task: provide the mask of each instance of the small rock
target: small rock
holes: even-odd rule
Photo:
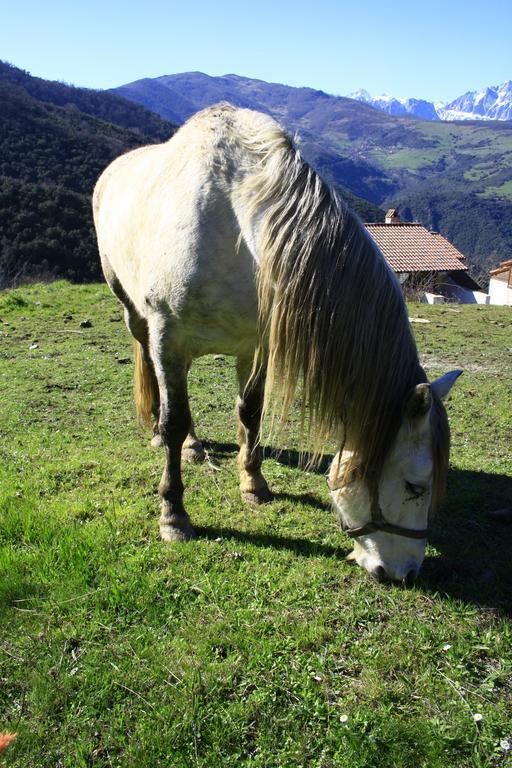
[[[89,319],[85,319],[80,322],[80,327],[83,328],[88,328],[92,327],[92,323]]]
[[[116,359],[117,363],[121,365],[127,364],[131,362],[130,358],[125,357],[121,357]]]
[[[36,343],[32,343],[29,348],[32,350],[33,350],[37,349],[39,345]]]

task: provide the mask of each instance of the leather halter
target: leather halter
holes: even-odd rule
[[[382,511],[378,501],[372,504],[370,521],[360,526],[352,527],[348,526],[342,519],[340,521],[342,530],[351,538],[355,538],[381,531],[400,536],[415,539],[426,539],[428,535],[428,528],[418,530],[404,527],[386,521],[382,514]],[[327,477],[327,485],[332,492],[340,490],[342,486],[332,487]]]

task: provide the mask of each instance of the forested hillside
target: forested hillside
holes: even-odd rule
[[[99,279],[100,270],[92,222],[90,198],[97,177],[113,158],[134,147],[168,138],[175,131],[175,125],[152,114],[142,107],[115,95],[75,88],[35,78],[0,61],[0,287],[40,276],[63,276],[75,280]]]
[[[92,222],[90,198],[97,177],[113,158],[134,147],[168,139],[176,129],[176,125],[155,115],[143,107],[115,94],[86,90],[36,78],[7,64],[0,62],[0,287],[42,277],[64,277],[77,281],[99,279],[101,274]],[[342,188],[343,197],[367,221],[381,220],[384,214],[378,207]],[[329,183],[340,183],[331,172],[331,166],[314,157]],[[365,197],[365,186],[362,182],[356,189],[358,194]]]

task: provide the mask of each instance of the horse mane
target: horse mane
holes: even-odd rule
[[[416,383],[427,381],[418,356],[400,286],[373,239],[359,220],[306,162],[285,132],[271,118],[241,109],[238,113],[238,140],[255,157],[251,171],[241,184],[237,194],[244,202],[248,224],[258,221],[259,253],[258,287],[259,307],[258,330],[259,345],[255,357],[253,376],[266,364],[265,406],[283,423],[300,389],[302,425],[306,427],[309,448],[318,455],[328,438],[352,449],[353,458],[346,470],[347,477],[355,466],[377,477],[402,423],[404,404]],[[434,401],[432,427],[434,461],[434,495],[440,496],[448,461],[449,434],[442,402]]]

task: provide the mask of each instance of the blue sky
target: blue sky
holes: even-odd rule
[[[342,96],[363,86],[375,96],[381,93],[447,101],[465,92],[512,79],[512,2],[508,0],[407,0],[346,2],[342,0],[256,0],[252,2],[175,0],[102,0],[45,0],[10,1],[3,4],[0,27],[0,58],[39,76],[93,88],[111,88],[140,78],[196,70],[212,75],[233,73],[296,86],[309,86]]]

